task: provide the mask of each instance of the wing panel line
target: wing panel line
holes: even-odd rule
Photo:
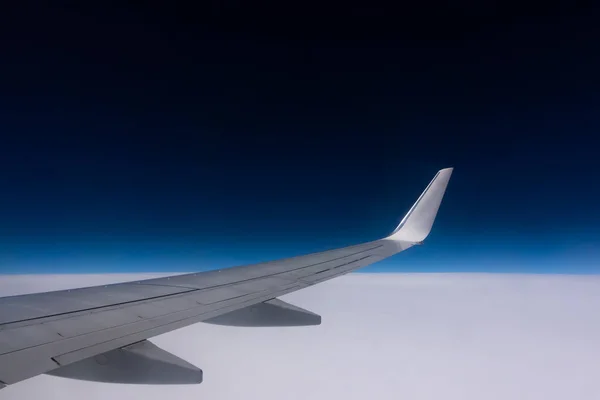
[[[176,293],[171,293],[147,298],[139,300],[133,300],[105,305],[92,307],[65,312],[52,314],[0,323],[0,332],[8,325],[29,322],[41,319],[64,316],[79,313],[83,313],[100,309],[112,307],[118,308],[124,305],[153,301],[158,299],[178,296],[179,295],[184,295],[191,292],[209,290],[262,279],[266,277],[270,277],[308,268],[367,252],[382,247],[382,244],[357,252],[320,262],[292,269],[287,270],[273,274],[267,274],[256,277],[221,284],[200,288],[196,288]],[[123,283],[123,285],[129,285],[133,284],[140,285],[155,285],[143,283],[145,281],[137,281],[140,283]],[[159,285],[161,286],[185,288],[184,286],[170,285]]]

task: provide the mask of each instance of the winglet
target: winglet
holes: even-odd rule
[[[421,195],[408,212],[397,227],[387,239],[398,241],[414,243],[420,243],[427,237],[430,232],[450,178],[453,168],[440,169]]]

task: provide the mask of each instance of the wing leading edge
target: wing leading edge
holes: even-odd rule
[[[281,301],[277,297],[353,271],[391,256],[422,242],[429,234],[452,173],[452,167],[438,172],[392,234],[382,239],[353,246],[274,261],[213,271],[86,288],[0,298],[0,388],[43,373],[78,379],[118,382],[123,380],[110,378],[122,374],[114,372],[126,369],[132,373],[126,381],[130,383],[200,383],[201,371],[150,343],[147,339],[200,321],[236,326],[281,326],[316,325],[321,322],[318,315]],[[157,381],[150,372],[160,368],[166,369],[174,360],[179,360]],[[183,378],[173,371],[188,371],[191,378]],[[112,360],[112,365],[106,366],[106,360]]]

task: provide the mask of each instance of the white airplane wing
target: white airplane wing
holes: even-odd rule
[[[44,373],[68,378],[117,383],[171,384],[198,383],[202,381],[202,370],[156,346],[146,339],[199,322],[236,326],[296,326],[320,324],[321,318],[316,314],[284,302],[277,297],[353,271],[391,256],[423,241],[430,231],[452,172],[451,167],[439,171],[393,233],[386,238],[353,246],[274,261],[220,270],[108,285],[0,298],[0,388]]]

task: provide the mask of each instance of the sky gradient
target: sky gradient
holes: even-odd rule
[[[24,2],[2,12],[0,76],[0,273],[177,272],[210,269],[285,257],[376,239],[392,231],[438,169],[451,166],[456,168],[427,244],[370,267],[366,271],[600,273],[600,218],[598,174],[600,67],[598,9],[548,4],[546,9],[478,6],[465,2],[463,7],[367,8],[356,5],[291,8],[282,5],[251,9],[239,4],[206,3],[201,10],[175,5],[119,8],[104,6],[55,7]]]

